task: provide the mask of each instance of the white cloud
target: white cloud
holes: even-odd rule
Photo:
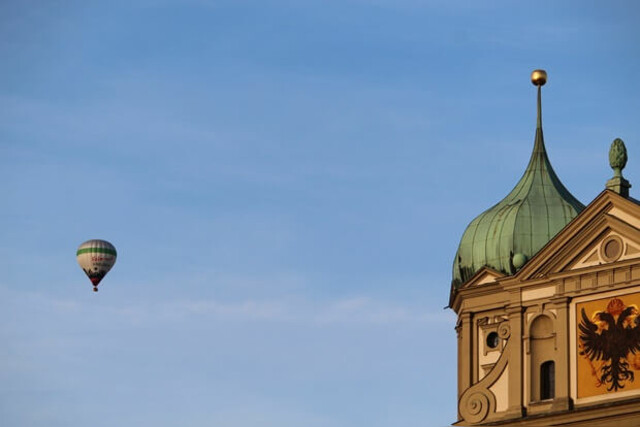
[[[282,320],[287,318],[287,307],[280,302],[274,301],[260,301],[248,300],[237,302],[222,302],[214,300],[206,300],[202,301],[183,301],[167,304],[166,309],[174,311],[183,315],[210,315],[225,318],[231,320]]]
[[[109,318],[121,323],[136,325],[169,322],[183,322],[206,319],[228,322],[291,322],[321,325],[336,324],[346,324],[449,323],[453,321],[453,315],[448,311],[442,310],[434,311],[432,307],[423,307],[416,304],[380,300],[364,295],[317,301],[304,297],[292,296],[275,299],[255,299],[239,298],[234,300],[212,299],[192,299],[141,301],[130,302],[123,305],[108,304],[104,305],[95,305],[86,300],[57,298],[44,293],[28,292],[19,292],[0,287],[6,314],[9,308],[28,307],[33,311],[59,316],[76,317],[97,321],[102,318]]]
[[[332,301],[325,305],[317,312],[314,320],[319,323],[365,323],[386,324],[403,322],[418,323],[423,323],[429,321],[445,322],[450,321],[451,318],[448,313],[433,313],[426,306],[422,309],[405,305],[391,303],[383,301],[377,301],[371,298],[363,296],[336,300]]]

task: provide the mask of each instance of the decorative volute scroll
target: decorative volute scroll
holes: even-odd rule
[[[487,416],[496,406],[495,397],[492,392],[485,388],[479,388],[473,387],[462,395],[460,402],[460,412],[463,418],[466,422],[474,424],[482,422]]]
[[[508,321],[507,321],[500,323],[500,324],[498,328],[498,334],[501,339],[506,340],[510,337],[511,332],[511,328]]]
[[[510,337],[511,329],[508,321],[503,321],[498,328],[498,334],[500,338],[506,340],[507,343],[493,369],[477,383],[469,388],[461,395],[459,403],[459,412],[465,422],[471,424],[475,424],[480,423],[495,412],[496,404],[496,397],[489,389],[499,378],[504,371],[506,367],[510,352],[511,342],[508,338]]]

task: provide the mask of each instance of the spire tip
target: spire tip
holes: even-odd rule
[[[544,85],[546,83],[547,79],[547,75],[546,71],[541,69],[537,69],[532,72],[531,76],[531,80],[534,85],[540,87]]]

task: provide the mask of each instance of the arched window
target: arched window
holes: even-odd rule
[[[536,317],[532,322],[530,326],[530,368],[529,373],[530,377],[530,390],[529,399],[533,402],[555,398],[555,366],[554,361],[556,358],[554,322],[550,316],[544,314]]]
[[[541,315],[534,320],[531,326],[531,334],[532,338],[537,339],[546,338],[550,336],[554,331],[553,325],[553,321],[549,317],[545,315]]]
[[[540,400],[553,399],[555,396],[555,365],[554,361],[547,361],[542,363],[540,367]]]

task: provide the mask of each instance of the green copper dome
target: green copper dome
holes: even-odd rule
[[[549,161],[544,144],[541,114],[541,85],[538,84],[538,100],[537,123],[533,152],[528,165],[521,179],[509,194],[501,201],[474,219],[464,232],[454,261],[452,287],[456,289],[485,265],[506,274],[513,274],[548,242],[585,207],[564,187],[555,173]]]

